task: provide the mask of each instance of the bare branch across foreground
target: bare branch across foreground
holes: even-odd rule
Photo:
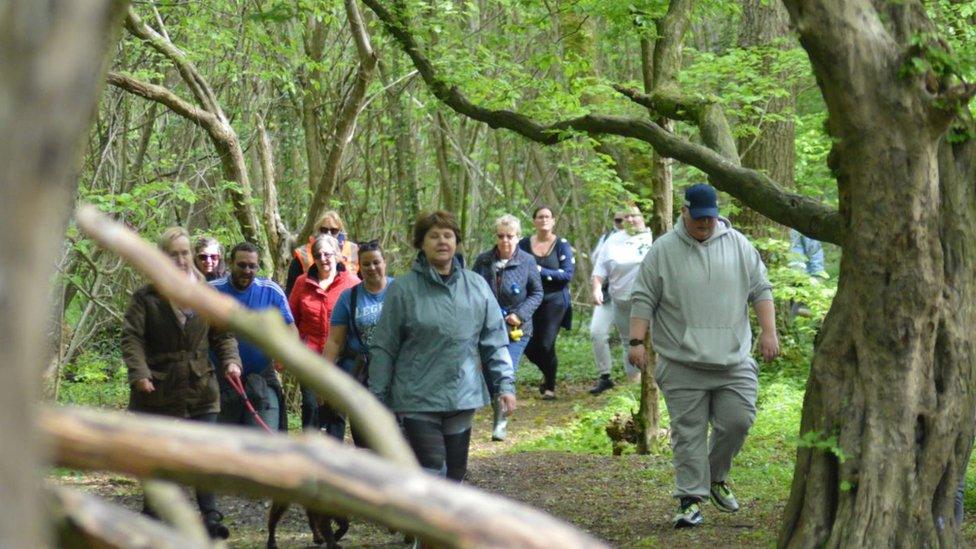
[[[260,346],[288,369],[302,382],[324,397],[334,408],[347,415],[360,431],[370,447],[384,457],[402,465],[417,467],[415,456],[403,438],[392,414],[353,378],[301,344],[286,327],[277,311],[256,312],[246,309],[232,298],[217,292],[205,284],[190,282],[162,252],[120,224],[113,221],[92,206],[81,206],[76,215],[79,227],[102,246],[119,255],[139,271],[149,277],[159,292],[180,306],[191,307],[212,325],[229,328],[239,335]]]
[[[64,466],[86,469],[106,469],[139,477],[156,477],[216,491],[295,502],[324,513],[356,516],[415,534],[430,542],[450,547],[527,547],[592,548],[605,546],[602,542],[536,509],[422,472],[417,468],[392,464],[367,451],[354,448],[322,436],[306,435],[291,437],[240,427],[215,426],[151,416],[55,407],[42,413],[39,422],[44,435],[51,441],[56,461]]]
[[[53,520],[57,547],[77,547],[82,546],[115,549],[151,548],[156,549],[201,549],[214,547],[207,541],[201,541],[185,535],[155,520],[105,501],[98,497],[61,486],[48,487],[48,508]]]

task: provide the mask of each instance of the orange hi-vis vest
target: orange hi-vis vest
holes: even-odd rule
[[[341,256],[341,262],[349,273],[358,274],[359,270],[358,258],[353,252],[352,242],[348,239],[343,242],[340,252]],[[304,272],[307,273],[314,263],[312,252],[312,246],[314,242],[314,236],[312,236],[306,245],[296,248],[293,255],[300,263]]]

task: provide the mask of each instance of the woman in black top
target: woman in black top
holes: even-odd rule
[[[534,333],[525,351],[525,356],[540,368],[544,378],[539,388],[543,400],[555,399],[555,383],[558,364],[555,342],[560,327],[567,329],[571,328],[572,318],[569,290],[569,283],[574,273],[575,263],[571,246],[566,239],[557,237],[554,231],[555,218],[550,207],[543,206],[536,209],[533,214],[533,224],[537,230],[535,234],[520,241],[518,247],[529,253],[535,258],[541,278],[544,294],[542,303],[532,316]]]

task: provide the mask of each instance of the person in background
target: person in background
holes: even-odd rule
[[[709,497],[718,511],[733,513],[740,507],[727,482],[734,456],[740,451],[755,417],[758,388],[758,366],[752,355],[752,336],[747,304],[753,304],[760,328],[759,348],[765,361],[772,361],[780,352],[771,287],[761,256],[745,236],[733,229],[730,222],[719,214],[716,189],[704,183],[686,188],[681,216],[673,230],[660,237],[643,260],[632,293],[630,329],[630,362],[641,368],[647,367],[646,335],[650,327],[657,361],[654,377],[662,392],[670,415],[675,481],[673,496],[679,500],[679,509],[672,522],[675,528],[699,526],[703,521],[700,502]]]
[[[509,336],[498,304],[484,279],[475,273],[461,268],[455,256],[460,230],[455,217],[450,212],[436,211],[419,215],[413,230],[413,245],[419,252],[410,272],[396,279],[387,292],[381,315],[370,344],[369,389],[382,402],[398,415],[406,437],[423,469],[459,482],[466,476],[472,421],[475,410],[490,402],[488,384],[506,413],[514,412],[516,405],[513,370],[508,350]]]
[[[812,283],[817,284],[830,277],[824,269],[824,256],[822,244],[818,241],[804,235],[795,229],[790,229],[791,251],[795,257],[789,261],[789,266],[794,269],[808,274]],[[810,317],[812,313],[806,304],[800,301],[791,300],[790,315],[791,320],[798,316]]]
[[[825,278],[829,278],[824,268],[824,256],[822,244],[818,241],[804,235],[795,229],[790,229],[791,251],[798,256],[795,259],[789,262],[789,266],[798,270],[804,270],[812,277]]]
[[[340,257],[339,262],[345,266],[345,270],[357,275],[359,270],[357,245],[347,236],[344,224],[338,212],[333,209],[324,213],[316,225],[318,234],[326,234],[336,238],[340,247]],[[286,295],[290,295],[297,279],[300,275],[307,272],[314,264],[311,247],[317,235],[309,235],[308,243],[295,249],[287,276],[285,290]]]
[[[194,264],[197,270],[204,276],[207,281],[211,281],[225,276],[225,265],[223,259],[223,249],[219,242],[214,238],[207,236],[199,236],[194,243]]]
[[[538,266],[544,291],[543,300],[532,317],[534,334],[525,350],[525,356],[539,368],[543,375],[539,390],[544,400],[555,400],[555,389],[558,361],[555,344],[559,328],[570,329],[572,324],[572,314],[569,287],[575,268],[575,261],[572,248],[565,238],[560,238],[553,232],[556,220],[550,207],[542,206],[533,211],[533,223],[536,233],[519,241],[519,248],[532,255]]]
[[[283,291],[276,283],[266,278],[257,276],[259,268],[259,248],[252,243],[242,242],[231,249],[229,275],[209,283],[214,289],[230,296],[247,308],[253,310],[273,309],[279,312],[286,324],[294,326],[294,320]],[[243,367],[242,380],[248,397],[265,423],[273,429],[287,431],[287,420],[282,387],[270,357],[254,344],[239,340],[238,344]],[[223,424],[258,426],[257,422],[245,407],[243,400],[225,380],[221,379],[221,409],[218,421]]]
[[[370,360],[370,345],[375,328],[383,309],[384,300],[388,289],[393,279],[387,275],[387,265],[378,239],[360,243],[358,247],[360,271],[362,283],[344,290],[337,301],[330,320],[331,325],[324,353],[325,358],[338,366],[365,385],[368,381],[368,367]],[[357,446],[363,446],[356,424],[351,429],[353,439]],[[337,416],[342,422],[344,432],[344,418]]]
[[[333,311],[342,292],[360,282],[357,276],[348,272],[339,261],[339,244],[335,238],[327,234],[318,234],[312,245],[313,265],[308,272],[299,276],[292,291],[289,295],[288,302],[300,337],[307,347],[318,354],[323,354],[330,331],[330,321]],[[342,440],[345,424],[330,407],[318,405],[318,398],[310,388],[302,385],[302,424],[305,429],[325,429],[327,433]]]
[[[613,325],[613,316],[612,301],[609,294],[609,282],[604,278],[601,288],[603,299],[602,303],[594,305],[590,325],[590,331],[594,354],[597,372],[610,372],[611,359],[610,342],[610,332]],[[599,264],[605,243],[609,237],[623,229],[624,211],[620,210],[613,215],[613,229],[604,233],[599,239],[591,255],[591,263],[594,269]],[[613,383],[608,374],[605,379],[601,374],[595,386],[589,390],[590,394],[597,395],[613,387]]]
[[[214,329],[192,309],[179,307],[165,298],[151,284],[142,287],[133,294],[124,318],[121,343],[123,359],[128,371],[130,390],[129,410],[215,424],[220,407],[217,373],[208,356],[208,350],[214,350],[220,375],[241,376],[241,369],[237,343],[231,334]],[[181,227],[171,227],[162,232],[157,245],[193,283],[202,282],[204,277],[193,267],[189,234]],[[214,494],[197,489],[196,499],[210,537],[225,539],[230,535],[217,508]],[[147,507],[144,513],[153,514]]]
[[[602,289],[604,282],[608,282],[610,305],[614,323],[622,339],[626,339],[629,333],[631,306],[631,294],[641,262],[651,248],[653,241],[651,232],[645,225],[641,212],[638,207],[632,206],[622,210],[623,230],[613,234],[604,244],[599,260],[595,266],[591,281],[593,299],[596,306],[602,306],[606,297]],[[602,333],[598,332],[593,335],[593,347],[599,377],[595,386],[589,391],[593,394],[597,394],[614,386],[611,376],[611,363],[608,343]],[[640,370],[628,360],[626,347],[623,358],[624,368],[629,382],[634,383],[640,380]],[[600,351],[607,348],[607,355],[601,356]]]
[[[518,248],[517,244],[521,230],[521,225],[517,217],[507,214],[498,218],[495,223],[496,246],[478,256],[472,269],[485,279],[497,300],[508,329],[509,338],[508,349],[512,363],[514,376],[525,347],[531,339],[533,332],[532,317],[542,300],[543,293],[541,280],[536,262],[530,254]],[[501,441],[507,437],[507,419],[497,399],[492,398],[492,406],[494,410],[492,440]]]

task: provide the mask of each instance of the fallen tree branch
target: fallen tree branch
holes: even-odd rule
[[[145,497],[150,507],[159,517],[189,538],[195,540],[202,545],[208,545],[210,538],[200,519],[200,515],[190,503],[181,488],[171,483],[154,480],[148,480],[143,483]]]
[[[149,277],[159,292],[181,307],[191,307],[212,325],[231,330],[258,345],[338,410],[348,416],[361,432],[370,448],[398,464],[416,467],[416,459],[403,438],[392,414],[360,383],[340,369],[298,342],[293,333],[289,331],[277,311],[256,312],[246,309],[231,297],[220,293],[205,284],[189,282],[166,255],[123,226],[111,220],[91,205],[80,206],[76,215],[78,226],[96,242],[127,260],[134,268]]]
[[[139,477],[155,477],[218,491],[282,501],[294,501],[318,512],[356,516],[420,536],[429,542],[450,547],[606,547],[600,541],[540,511],[421,471],[417,468],[394,465],[373,454],[318,435],[287,436],[238,427],[216,426],[149,416],[66,408],[49,408],[40,415],[39,427],[51,442],[56,461],[65,466],[84,469],[106,469]]]
[[[59,486],[48,486],[48,509],[53,518],[56,547],[95,547],[109,549],[151,548],[156,549],[201,549],[214,547],[208,541],[204,542],[187,536],[155,520],[110,503],[96,496]]]
[[[660,154],[680,161],[704,171],[718,189],[730,194],[763,215],[779,223],[795,228],[811,237],[841,245],[845,234],[839,211],[805,197],[786,192],[764,174],[740,166],[737,157],[732,161],[716,150],[679,138],[651,121],[633,118],[590,114],[545,125],[517,112],[502,109],[496,110],[485,108],[470,101],[456,86],[440,78],[431,62],[422,52],[403,14],[403,3],[377,0],[363,0],[379,18],[384,26],[411,59],[432,94],[446,105],[460,114],[494,128],[506,128],[541,144],[552,145],[573,137],[573,132],[592,134],[609,134],[638,139],[651,145]],[[720,135],[702,137],[707,141],[718,139]],[[715,115],[714,111],[706,110],[702,114]],[[393,10],[386,8],[392,2]]]

